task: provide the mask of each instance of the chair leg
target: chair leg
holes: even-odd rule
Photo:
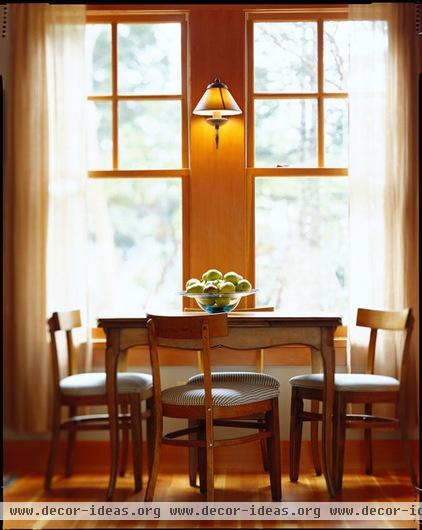
[[[204,495],[207,491],[206,473],[207,469],[206,464],[206,447],[199,447],[197,452],[198,458],[198,467],[199,481],[200,493]]]
[[[71,477],[73,470],[73,455],[77,432],[76,425],[68,430],[67,435],[66,454],[65,467],[65,477]]]
[[[133,468],[135,488],[135,492],[142,490],[142,432],[140,399],[139,394],[131,394],[130,397],[131,422],[132,444],[132,452]],[[124,431],[128,432],[126,428]]]
[[[189,485],[196,488],[198,469],[198,449],[195,447],[189,447]],[[197,425],[197,421],[189,419],[188,422],[188,427],[191,428]],[[189,439],[192,440],[198,439],[197,433],[189,433]]]
[[[333,464],[334,470],[334,487],[337,492],[341,492],[342,486],[344,463],[345,440],[346,432],[346,408],[347,404],[344,400],[340,392],[336,392],[334,406],[334,424],[333,426],[335,439],[334,442],[334,460]]]
[[[406,421],[406,412],[404,403],[404,399],[402,399],[398,406],[400,431],[402,444],[405,460],[409,475],[412,485],[417,487],[418,485],[417,479],[413,462],[411,449],[409,441],[407,434]]]
[[[302,433],[302,427],[303,423],[301,415],[303,411],[303,399],[299,395],[299,390],[292,386],[291,403],[290,432],[290,445],[289,449],[290,453],[290,481],[297,482],[299,475],[299,469],[301,445]]]
[[[210,411],[209,408],[206,412],[205,425],[205,435],[206,445],[205,449],[206,461],[206,498],[207,502],[214,502],[214,438],[213,425],[212,408]]]
[[[322,468],[319,453],[319,438],[318,434],[319,426],[319,421],[312,421],[310,426],[311,436],[311,446],[313,463],[316,475],[319,476],[322,474]],[[319,412],[319,400],[311,400],[311,412]]]
[[[278,405],[278,398],[274,398],[272,401],[272,407],[270,411],[266,413],[266,418],[267,430],[272,431],[272,437],[267,438],[267,442],[269,470],[272,498],[273,501],[281,501],[282,496],[281,485],[281,469],[280,446],[279,410]]]
[[[55,399],[53,407],[52,418],[52,427],[49,454],[45,477],[44,487],[47,491],[51,489],[51,483],[54,472],[56,457],[59,444],[60,436],[61,408],[59,401]]]
[[[121,457],[119,471],[119,476],[123,477],[125,474],[127,466],[128,455],[129,435],[129,430],[126,428],[121,428]],[[122,403],[120,406],[121,413],[124,414],[128,413],[128,407],[126,403]]]
[[[149,475],[148,483],[145,495],[144,502],[152,502],[154,495],[158,474],[160,463],[161,450],[163,431],[163,418],[161,414],[158,415],[155,406],[154,409],[154,432],[153,445],[154,449],[151,469]]]
[[[262,439],[260,442],[262,463],[264,471],[269,471],[269,467],[268,456],[266,440]],[[259,430],[265,430],[265,428],[261,429]]]
[[[207,490],[207,486],[206,479],[207,481],[206,472],[206,448],[204,442],[204,446],[198,447],[197,454],[198,461],[197,464],[198,469],[199,481],[200,493],[205,494]],[[204,421],[199,421],[200,430],[199,430],[197,435],[198,439],[205,441],[205,425]]]
[[[154,453],[155,426],[154,409],[154,401],[152,397],[146,400],[146,410],[149,414],[146,420],[146,427],[147,449],[147,453],[148,473],[150,474],[152,469]]]
[[[371,475],[373,472],[373,468],[372,445],[372,432],[370,428],[364,430],[364,435],[365,457],[365,470],[366,474]],[[365,403],[365,415],[372,415],[372,403]]]

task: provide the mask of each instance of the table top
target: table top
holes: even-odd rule
[[[280,311],[249,312],[236,311],[228,314],[229,327],[258,326],[314,327],[336,327],[342,324],[342,316],[325,313],[299,314],[293,315]],[[98,327],[103,328],[125,328],[146,327],[146,313],[141,313],[137,316],[131,315],[105,316],[98,318]],[[189,316],[203,315],[207,313],[199,312],[169,311],[161,314],[172,316],[182,315]]]

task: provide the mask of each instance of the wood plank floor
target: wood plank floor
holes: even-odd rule
[[[417,528],[413,521],[279,521],[146,521],[53,521],[4,521],[4,529],[27,528],[41,529],[60,528],[209,528],[328,528]],[[61,501],[76,502],[104,502],[108,476],[106,472],[98,473],[78,473],[70,478],[65,478],[60,474],[55,477],[52,491],[48,493],[43,491],[43,476],[37,472],[12,479],[4,490],[4,501],[57,502]],[[410,484],[406,471],[398,469],[390,472],[376,470],[374,476],[367,476],[359,470],[345,471],[343,493],[335,501],[352,502],[419,502],[418,492]],[[271,501],[267,474],[263,472],[253,472],[234,469],[228,464],[226,469],[220,467],[215,483],[216,487],[216,501],[223,502]],[[287,472],[282,475],[283,502],[330,502],[323,477],[316,477],[310,469],[301,473],[299,483],[290,483]],[[198,489],[189,487],[187,473],[172,473],[164,472],[159,475],[154,501],[197,502],[204,500]],[[143,492],[133,494],[133,476],[129,473],[124,477],[119,477],[113,501],[143,501]]]

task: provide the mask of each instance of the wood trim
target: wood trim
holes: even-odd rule
[[[88,172],[89,178],[155,178],[159,177],[174,178],[186,177],[190,175],[190,170],[187,168],[182,168],[180,169],[156,169],[134,170],[93,170]]]
[[[119,150],[118,123],[118,101],[117,97],[118,89],[118,78],[117,67],[118,63],[117,50],[117,27],[116,23],[111,23],[111,38],[112,66],[112,122],[112,166],[115,171],[119,166],[119,160],[118,156]]]
[[[123,23],[148,23],[167,22],[171,23],[176,22],[184,22],[188,18],[189,10],[167,9],[159,9],[155,10],[140,8],[136,9],[132,6],[125,6],[118,4],[105,6],[87,5],[87,23],[94,23],[114,22]]]
[[[4,473],[20,474],[27,473],[39,473],[43,474],[49,446],[49,440],[19,440],[5,439],[4,444]],[[75,444],[74,467],[74,473],[85,473],[89,471],[109,473],[109,442],[100,440],[80,440]],[[261,464],[261,454],[259,444],[247,444],[232,448],[228,447],[217,451],[215,461],[217,470],[229,463],[231,469],[256,471]],[[400,440],[388,439],[384,440],[374,440],[375,468],[380,469],[405,469]],[[166,445],[162,450],[161,471],[186,473],[188,468],[188,451]],[[347,458],[345,462],[346,469],[363,469],[364,463],[364,447],[363,440],[348,440],[346,444]],[[313,469],[311,454],[310,440],[302,440],[301,463],[301,469]],[[64,465],[65,441],[63,440],[59,448],[56,469],[60,472]],[[288,441],[281,441],[281,448],[282,460],[288,467],[289,457],[289,446]],[[417,468],[419,459],[419,440],[410,440],[414,461]],[[146,462],[146,443],[143,441],[143,449]],[[131,450],[129,455],[128,469],[131,467]],[[391,455],[399,456],[391,459]]]
[[[247,57],[246,68],[246,81],[245,85],[246,89],[245,99],[246,107],[246,118],[245,122],[246,126],[246,146],[247,150],[246,155],[247,164],[246,167],[254,167],[255,163],[254,142],[254,80],[253,57],[253,49],[254,29],[252,20],[247,20],[246,25],[246,45],[245,52]]]
[[[348,13],[348,5],[319,6],[316,10],[315,5],[294,6],[281,6],[278,8],[274,8],[274,4],[267,9],[263,6],[259,9],[246,9],[247,19],[257,22],[270,22],[280,20],[281,16],[283,20],[294,21],[303,21],[324,20],[328,17],[332,20],[338,20],[347,19]]]
[[[348,168],[319,168],[315,167],[291,168],[257,168],[247,167],[246,172],[247,176],[263,176],[268,177],[275,176],[294,176],[301,177],[299,176],[310,177],[331,177],[348,176]]]
[[[189,79],[189,61],[188,30],[187,17],[184,17],[184,20],[180,20],[181,28],[181,110],[181,130],[182,164],[183,167],[190,167],[189,154],[190,140],[189,136],[190,122],[190,107],[188,99],[189,89],[188,81]]]
[[[176,100],[182,100],[182,94],[126,94],[116,94],[115,97],[118,101],[144,100],[155,100],[159,101]],[[91,101],[101,101],[115,99],[109,95],[90,95],[87,99]]]
[[[324,79],[324,53],[323,30],[323,22],[320,18],[317,23],[317,85],[318,89],[317,114],[317,151],[318,167],[324,167],[325,154],[325,150],[324,143],[325,145],[324,130],[324,99],[322,93],[323,93]]]
[[[324,93],[322,89],[320,92],[305,92],[301,93],[299,92],[295,93],[279,92],[264,92],[254,93],[254,98],[257,99],[315,99],[321,96],[328,98],[343,98],[348,96],[348,93],[344,92],[338,92],[334,93],[328,92]]]

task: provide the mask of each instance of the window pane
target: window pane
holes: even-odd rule
[[[348,105],[346,99],[325,99],[324,104],[325,134],[325,166],[332,167],[347,167],[348,163],[348,145],[347,141],[348,135]]]
[[[316,114],[316,100],[310,99],[294,100],[290,99],[276,100],[260,100],[255,100],[255,166],[259,167],[294,166],[303,167],[316,165],[317,155]]]
[[[147,309],[180,309],[182,301],[178,293],[182,284],[182,226],[181,179],[89,179],[90,243],[90,285],[94,316],[123,312],[127,314],[139,315]]]
[[[317,61],[317,22],[265,22],[254,24],[254,86],[255,92],[305,92],[316,91]]]
[[[256,285],[260,290],[257,295],[257,304],[262,305],[273,305],[287,314],[302,312],[328,311],[340,314],[347,322],[348,308],[348,186],[347,178],[341,177],[319,178],[315,177],[297,178],[272,178],[264,177],[255,179],[255,195]]]
[[[87,68],[88,92],[91,95],[106,94],[111,94],[112,89],[111,80],[111,24],[88,24],[86,27],[86,46]]]
[[[93,170],[104,169],[112,169],[112,111],[111,102],[98,102],[88,101],[87,111],[88,113],[87,119],[88,133],[88,159],[89,169]]]
[[[349,30],[350,26],[348,21],[329,21],[324,23],[324,90],[327,92],[343,92],[347,91],[347,77],[349,66]]]
[[[181,106],[180,101],[124,101],[119,103],[119,166],[123,169],[148,168],[174,168],[181,167]]]
[[[181,28],[179,23],[163,23],[161,24],[118,24],[118,94],[181,94]]]

